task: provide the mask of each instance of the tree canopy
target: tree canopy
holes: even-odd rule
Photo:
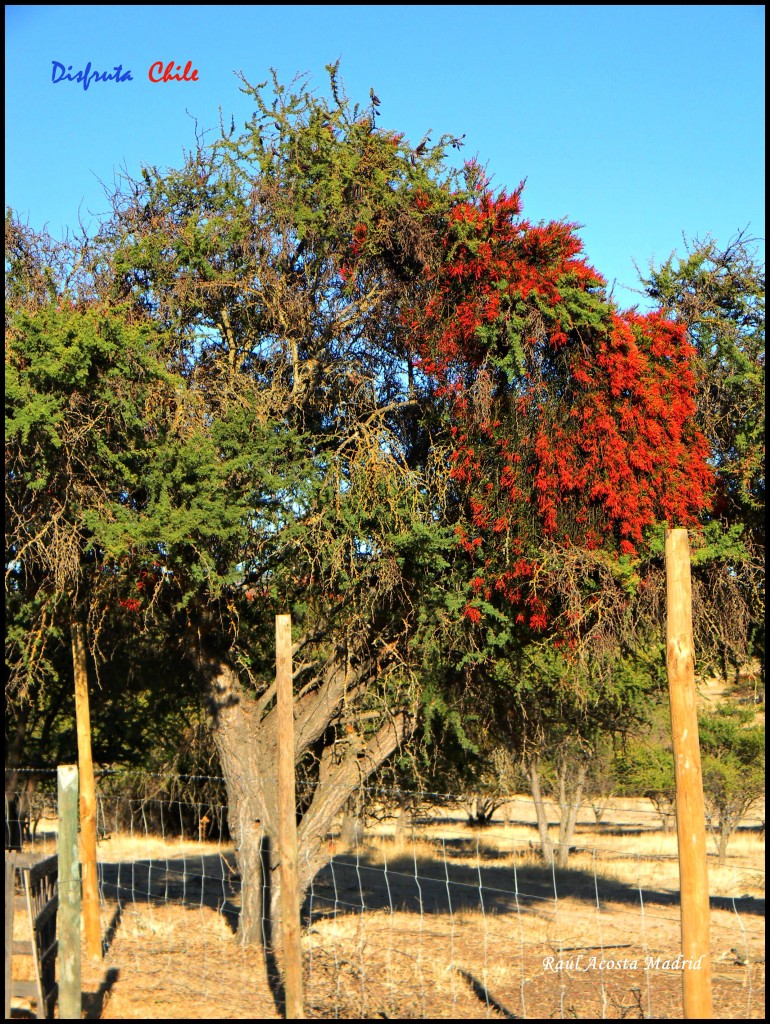
[[[523,752],[569,728],[580,747],[635,719],[645,690],[636,670],[605,673],[606,662],[579,660],[587,648],[623,660],[655,621],[663,524],[690,525],[717,517],[710,504],[714,471],[730,463],[727,453],[708,464],[714,418],[698,414],[697,352],[685,323],[616,308],[569,223],[532,224],[522,216],[522,189],[495,194],[474,160],[454,170],[448,158],[461,139],[411,142],[378,124],[377,104],[351,105],[331,64],[329,99],[311,93],[304,82],[242,87],[254,102],[254,117],[208,144],[201,135],[178,169],[145,168],[112,195],[112,213],[95,238],[56,244],[6,217],[6,546],[9,688],[23,740],[25,702],[43,704],[67,683],[61,641],[75,618],[87,620],[93,670],[105,675],[105,703],[142,659],[163,667],[157,683],[133,694],[137,715],[198,699],[206,708],[228,793],[229,819],[244,882],[243,937],[261,935],[263,866],[276,871],[276,836],[274,616],[290,609],[294,623],[296,760],[304,779],[299,817],[301,884],[325,862],[325,834],[351,795],[415,737],[451,732],[466,751],[486,730]]]
[[[702,621],[709,621],[722,649],[718,665],[725,676],[730,666],[736,670],[753,657],[764,661],[765,426],[765,272],[751,240],[741,232],[723,249],[712,239],[685,241],[685,255],[672,254],[660,267],[651,266],[642,281],[648,296],[657,302],[665,315],[685,328],[696,353],[693,366],[696,381],[696,422],[708,441],[710,463],[715,475],[716,493],[712,508],[702,517],[702,547],[694,559],[698,573],[696,598]]]

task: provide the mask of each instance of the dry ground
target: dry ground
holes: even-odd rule
[[[597,826],[583,819],[568,870],[554,872],[544,867],[530,844],[536,837],[531,824],[516,810],[513,823],[472,832],[451,812],[422,821],[413,837],[394,843],[391,825],[368,834],[357,850],[336,850],[332,864],[316,878],[304,908],[305,991],[308,1016],[348,1018],[681,1018],[681,974],[663,965],[677,956],[680,930],[675,836],[663,834],[643,803],[636,809],[627,801]],[[116,836],[99,847],[103,884],[102,918],[109,949],[102,964],[83,963],[84,1016],[89,1019],[267,1019],[280,1017],[260,953],[240,947],[234,934],[239,898],[232,849],[217,844]],[[715,1017],[720,1020],[764,1017],[764,838],[748,831],[733,838],[728,865],[720,870],[710,856],[711,928]]]

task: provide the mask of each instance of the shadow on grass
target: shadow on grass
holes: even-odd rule
[[[578,868],[555,869],[525,860],[518,864],[509,853],[482,849],[479,863],[475,863],[476,839],[449,838],[432,844],[433,856],[424,840],[418,844],[417,859],[401,845],[390,852],[383,842],[375,849],[363,845],[357,853],[338,854],[316,876],[304,900],[304,921],[351,912],[389,910],[438,915],[473,910],[497,913],[535,912],[557,899],[579,899],[595,905],[596,901],[613,904],[679,906],[679,893],[645,888]],[[232,852],[181,858],[99,864],[100,882],[104,897],[119,904],[105,938],[107,948],[119,926],[121,907],[142,903],[155,907],[170,904],[198,908],[207,907],[220,915],[235,935],[240,911],[240,882]],[[756,916],[765,916],[764,898],[711,896],[711,907]]]
[[[360,850],[337,855],[316,875],[303,903],[303,923],[306,928],[327,918],[373,911],[443,916],[469,912],[500,915],[552,913],[556,898],[577,900],[589,907],[618,905],[636,909],[653,905],[678,907],[679,893],[640,887],[581,868],[554,869],[525,857],[485,847],[473,832],[467,836],[429,842],[420,838],[414,848],[379,839],[376,845],[361,845]],[[240,884],[233,851],[221,852],[202,847],[200,855],[116,863],[99,863],[101,891],[106,900],[117,904],[105,936],[105,952],[120,931],[122,911],[130,906],[206,908],[221,916],[234,935],[237,931],[240,908]],[[518,1018],[477,976],[461,970],[462,977],[486,1011],[510,1019]],[[711,907],[734,910],[743,915],[764,916],[765,899],[711,897]],[[118,972],[109,970],[98,992],[84,995],[85,1018],[98,1020],[107,994],[117,979]],[[268,951],[266,958],[267,981],[279,1014],[285,1012],[285,995],[278,965]]]
[[[495,913],[535,913],[558,898],[582,900],[595,906],[598,898],[599,904],[679,906],[679,893],[644,888],[578,868],[553,869],[545,864],[515,863],[508,852],[483,851],[479,863],[467,862],[475,856],[475,840],[448,840],[434,844],[437,853],[432,857],[425,852],[427,844],[421,842],[417,859],[400,849],[390,854],[385,844],[374,850],[362,846],[360,851],[336,856],[315,878],[304,904],[304,922],[348,912],[387,910],[440,915],[474,910]],[[736,898],[712,896],[711,908],[734,910],[742,914],[764,916],[765,899],[750,897]],[[508,860],[505,865],[498,863],[503,856]]]
[[[476,996],[487,1007],[494,1010],[505,1019],[520,1019],[519,1015],[515,1014],[491,995],[485,985],[469,972],[464,970],[458,970],[458,972],[468,983]]]
[[[84,1019],[101,1019],[105,998],[119,978],[119,969],[111,968],[106,971],[105,976],[100,985],[98,990],[94,993],[82,993],[82,1007]]]
[[[103,947],[105,953],[115,940],[125,908],[146,906],[155,909],[172,905],[189,909],[207,908],[219,915],[233,934],[237,935],[240,915],[240,877],[236,871],[235,853],[207,853],[204,848],[200,855],[172,858],[147,859],[113,863],[99,862],[100,890],[104,899],[117,904],[104,938]],[[269,919],[264,919],[263,928],[266,977],[279,1012],[283,1012],[285,997],[281,975],[272,948]],[[267,886],[263,891],[265,906],[270,904],[270,890]],[[269,847],[266,843],[262,855],[268,857]],[[267,870],[265,878],[272,877]]]
[[[220,914],[233,933],[237,932],[239,912],[240,881],[235,871],[235,854],[203,853],[199,856],[127,861],[112,863],[99,862],[100,890],[105,900],[117,902],[117,908],[105,937],[106,949],[111,943],[119,926],[122,909],[127,906],[144,904],[155,907],[171,904],[195,908],[206,907]]]

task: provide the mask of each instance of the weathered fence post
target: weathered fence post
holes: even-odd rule
[[[6,850],[5,855],[5,1019],[9,1019],[11,1015],[11,1006],[12,955],[13,945],[15,881],[16,867],[16,857],[15,852]]]
[[[59,1016],[63,1019],[81,1019],[82,1000],[81,987],[81,961],[80,924],[81,900],[78,849],[78,768],[72,764],[58,767],[58,843],[59,937]]]
[[[94,774],[92,757],[85,632],[82,622],[75,620],[72,625],[72,640],[78,749],[78,762],[80,781],[80,851],[82,866],[82,892],[86,947],[86,954],[91,959],[99,959],[102,955],[99,909],[98,878],[96,856],[96,802]]]
[[[296,823],[294,718],[293,705],[291,615],[276,615],[276,668],[278,760],[279,846],[281,891],[281,911],[283,946],[286,1019],[304,1019],[302,973],[301,927],[298,884],[298,861]]]
[[[667,587],[667,659],[676,789],[676,812],[679,858],[682,955],[684,959],[683,980],[683,1007],[685,1019],[712,1019],[712,999],[709,926],[709,904],[705,818],[695,690],[695,665],[692,626],[692,599],[688,535],[685,529],[666,530],[665,548]]]

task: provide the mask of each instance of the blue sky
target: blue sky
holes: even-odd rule
[[[615,296],[624,306],[639,301],[634,261],[642,268],[682,248],[682,236],[711,236],[724,245],[740,230],[764,239],[764,6],[758,6],[203,6],[10,6],[6,6],[6,202],[31,224],[59,235],[82,219],[93,226],[107,207],[102,183],[110,186],[122,166],[135,176],[143,165],[175,166],[194,141],[194,125],[217,132],[220,107],[228,127],[232,114],[240,126],[252,110],[233,73],[241,69],[252,84],[264,80],[273,66],[284,83],[306,71],[317,91],[329,91],[325,65],[339,58],[347,95],[366,104],[371,86],[381,99],[380,126],[400,131],[417,143],[427,130],[467,135],[462,157],[478,156],[500,187],[514,188],[525,177],[524,214],[534,220],[565,219],[580,223],[588,259],[615,285]],[[119,64],[133,75],[131,82],[52,83],[52,62],[110,72]],[[157,60],[196,67],[198,82],[150,83],[147,69]]]

